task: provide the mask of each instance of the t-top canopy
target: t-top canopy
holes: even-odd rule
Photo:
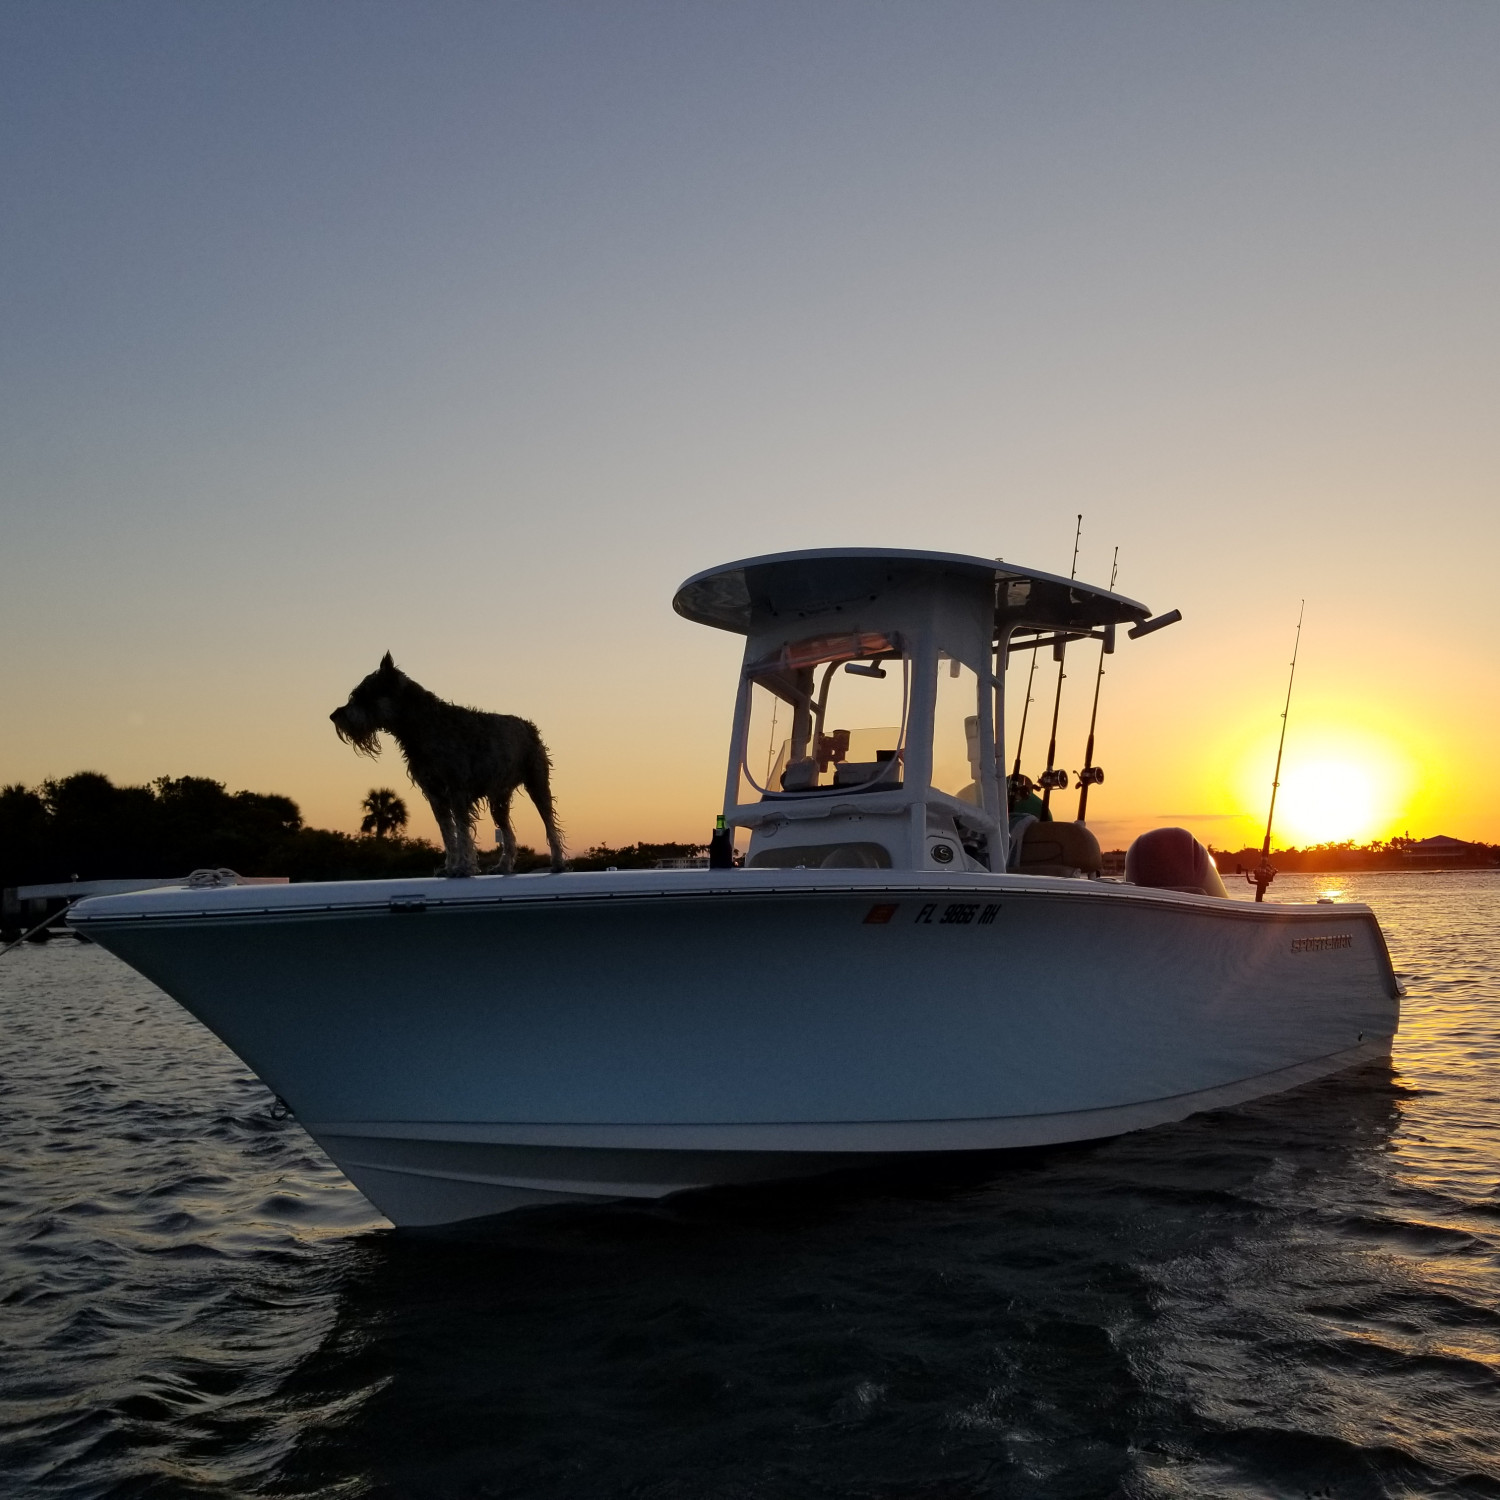
[[[958,554],[900,549],[855,548],[791,551],[738,561],[696,574],[678,588],[672,607],[687,619],[744,635],[779,617],[795,618],[821,614],[880,597],[881,592],[927,582],[940,589],[946,580],[966,589],[978,583],[994,586],[996,628],[1060,628],[1077,631],[1147,619],[1150,611],[1139,602],[1091,585],[1001,561]]]

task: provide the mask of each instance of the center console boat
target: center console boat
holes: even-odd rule
[[[304,1128],[383,1214],[403,1226],[448,1222],[540,1203],[657,1197],[697,1186],[788,1178],[934,1153],[989,1151],[1102,1138],[1266,1095],[1390,1052],[1400,995],[1376,918],[1365,905],[1259,905],[1227,899],[1202,847],[1181,831],[1144,836],[1122,881],[1100,878],[1097,845],[1082,824],[1030,823],[1013,838],[1004,771],[1006,667],[1027,652],[1092,639],[1112,651],[1118,630],[1150,624],[1147,607],[1109,591],[999,561],[935,552],[848,548],[784,553],[713,568],[684,582],[673,603],[683,618],[744,636],[715,868],[157,890],[89,899],[73,907],[72,924],[150,978],[227,1043],[291,1108]]]

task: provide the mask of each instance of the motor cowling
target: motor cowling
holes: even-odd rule
[[[1184,828],[1169,827],[1151,830],[1134,840],[1127,851],[1125,866],[1125,881],[1142,887],[1166,889],[1224,897],[1228,895],[1211,856],[1206,848]]]

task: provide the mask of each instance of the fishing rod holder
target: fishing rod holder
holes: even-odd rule
[[[1013,634],[1007,639],[1007,654],[1049,647],[1055,652],[1060,648],[1073,643],[1093,640],[1102,643],[1105,653],[1113,653],[1115,638],[1115,626],[1111,624],[1097,630],[1077,631],[1061,631],[1020,638]],[[998,637],[996,643],[1000,644]]]
[[[1178,622],[1182,619],[1181,610],[1174,610],[1141,622],[1127,632],[1128,638],[1135,640]]]

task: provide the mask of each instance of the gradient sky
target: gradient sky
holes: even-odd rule
[[[705,837],[717,810],[738,643],[670,613],[676,583],[721,560],[791,547],[882,544],[963,550],[1067,572],[1075,513],[1085,513],[1080,573],[1103,582],[1118,543],[1121,590],[1186,620],[1114,657],[1103,695],[1096,825],[1107,843],[1158,822],[1183,822],[1217,844],[1258,837],[1299,599],[1308,607],[1287,755],[1288,792],[1365,776],[1376,804],[1344,831],[1499,838],[1500,673],[1493,631],[1500,461],[1500,6],[1485,3],[856,3],[203,5],[10,1],[0,12],[0,318],[0,780],[30,782],[88,767],[125,781],[191,773],[297,798],[310,822],[353,829],[370,785],[408,786],[393,751],[374,767],[337,742],[325,717],[384,651],[442,695],[535,718],[554,753],[559,804],[572,843]],[[1068,683],[1065,761],[1081,764],[1092,651]]]

